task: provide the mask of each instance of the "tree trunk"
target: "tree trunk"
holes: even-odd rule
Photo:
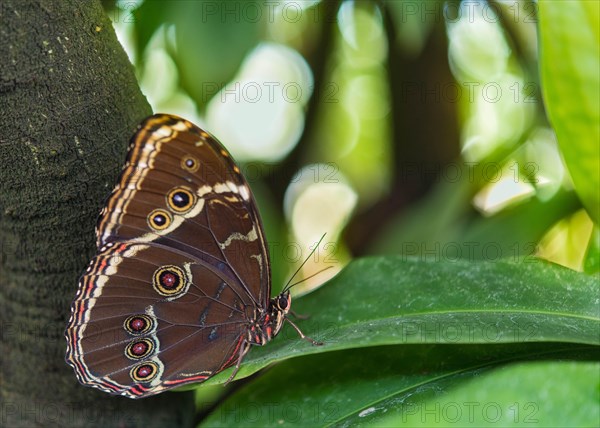
[[[136,125],[152,111],[137,86],[133,69],[120,45],[99,1],[52,0],[3,0],[0,4],[0,393],[0,426],[141,426],[145,427],[190,426],[193,413],[193,393],[163,394],[153,398],[137,400],[116,397],[79,385],[72,370],[64,362],[66,343],[63,333],[80,275],[95,251],[94,225],[101,206],[113,187],[125,156],[128,141]]]

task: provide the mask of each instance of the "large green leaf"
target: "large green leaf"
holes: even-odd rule
[[[454,344],[495,344],[513,342],[567,342],[587,344],[600,344],[599,285],[596,278],[548,263],[532,259],[518,263],[506,262],[429,262],[398,257],[380,257],[355,260],[321,289],[292,303],[295,311],[311,315],[311,319],[297,322],[307,335],[325,342],[325,346],[316,346],[299,339],[295,331],[287,326],[271,344],[251,350],[237,377],[247,376],[274,362],[304,354],[320,353],[352,348],[399,344],[445,343]],[[230,374],[230,369],[206,382],[212,384],[225,382]]]
[[[488,418],[503,427],[516,419],[534,426],[534,418],[546,422],[562,412],[557,421],[563,421],[578,415],[557,404],[571,401],[566,398],[570,393],[579,405],[585,403],[585,413],[572,421],[588,421],[598,414],[597,389],[598,380],[592,376],[597,367],[587,362],[555,363],[536,363],[533,369],[507,363],[553,359],[586,360],[598,358],[598,348],[571,344],[528,343],[524,344],[477,345],[402,345],[348,350],[287,361],[266,372],[262,377],[246,385],[218,406],[204,422],[204,426],[357,426],[381,423],[385,426],[428,425],[458,423],[452,426],[461,426]],[[553,396],[544,403],[539,402],[550,383]],[[505,417],[500,421],[494,419],[498,407]],[[516,414],[508,413],[517,400]],[[588,399],[579,401],[581,394]],[[473,415],[469,421],[469,409]]]
[[[393,401],[388,399],[378,404],[384,409],[391,409],[386,415],[372,413],[372,420],[362,422],[378,426],[445,426],[449,427],[466,426],[480,427],[487,426],[570,427],[591,427],[598,426],[600,419],[600,394],[599,383],[600,363],[592,362],[554,361],[550,362],[524,363],[500,368],[477,378],[471,379],[445,394],[424,400],[418,396],[412,396],[403,403],[403,407],[393,406]],[[598,352],[593,356],[598,360]],[[392,404],[391,408],[385,404]]]
[[[546,0],[539,3],[539,26],[541,45],[541,55],[540,62],[545,106],[550,120],[555,130],[561,151],[574,183],[576,190],[592,219],[598,224],[600,217],[600,36],[600,1],[581,1],[577,2]]]

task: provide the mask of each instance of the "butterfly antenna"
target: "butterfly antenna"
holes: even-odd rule
[[[312,278],[320,274],[325,271],[334,267],[335,266],[328,266],[324,268],[311,275],[300,280],[288,286],[287,286],[285,290],[288,290],[295,286]]]
[[[290,278],[284,287],[282,292],[287,292],[290,288],[299,283],[299,282],[289,285],[293,279],[299,272],[314,253],[324,238],[326,234],[324,233],[309,254],[301,264]]]

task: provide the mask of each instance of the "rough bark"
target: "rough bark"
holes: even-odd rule
[[[138,401],[108,395],[79,385],[72,371],[63,361],[66,344],[63,333],[78,278],[95,251],[93,231],[96,219],[104,200],[112,188],[125,156],[128,140],[138,122],[152,112],[135,81],[133,69],[119,43],[99,1],[29,0],[3,0],[0,4],[0,389],[0,426],[145,426],[188,426],[193,412],[192,393],[166,394]]]

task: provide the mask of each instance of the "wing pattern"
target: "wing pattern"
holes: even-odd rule
[[[185,383],[202,381],[240,360],[248,349],[248,332],[257,315],[268,310],[270,294],[270,269],[267,247],[259,215],[248,184],[229,154],[216,139],[183,118],[161,114],[150,117],[142,123],[132,139],[126,163],[118,182],[101,213],[96,230],[98,252],[81,278],[66,332],[68,346],[66,360],[73,367],[80,382],[114,394],[135,398],[154,394]]]

